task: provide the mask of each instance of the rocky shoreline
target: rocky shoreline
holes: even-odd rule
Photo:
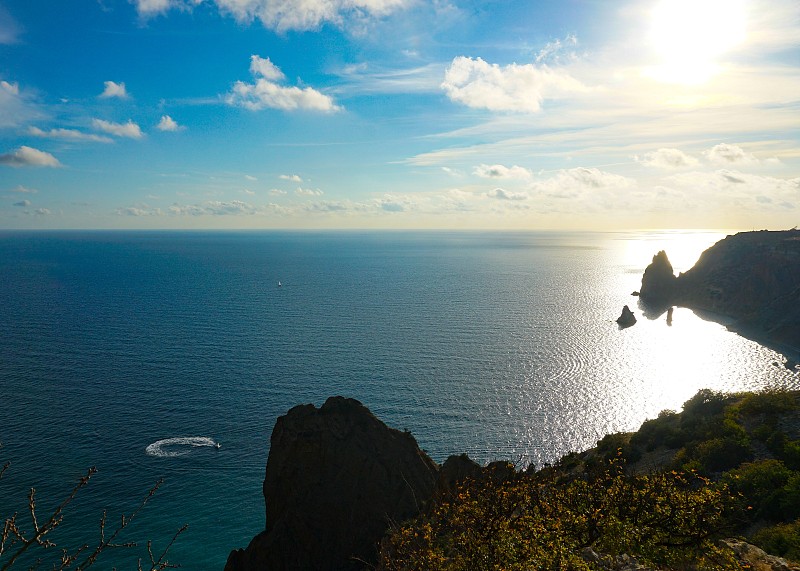
[[[785,231],[763,231],[744,232],[728,236],[705,251],[691,269],[676,277],[666,251],[658,252],[644,272],[639,298],[639,308],[648,316],[659,316],[674,304],[703,312],[715,321],[728,321],[727,328],[783,353],[792,363],[800,360],[800,230],[794,229]]]

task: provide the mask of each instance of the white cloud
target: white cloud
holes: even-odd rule
[[[531,188],[537,192],[547,196],[559,198],[573,198],[588,193],[594,193],[600,191],[618,191],[635,187],[636,183],[633,179],[592,168],[579,167],[571,169],[559,171],[556,175],[545,180],[534,183]]]
[[[318,189],[311,189],[297,188],[295,192],[297,195],[306,196],[320,196],[324,194],[322,190]]]
[[[275,196],[282,196],[288,194],[285,190],[279,189],[271,189],[269,192],[270,195]]]
[[[359,29],[371,19],[383,17],[411,5],[414,0],[176,0],[134,0],[140,15],[146,17],[163,13],[173,8],[189,9],[202,3],[213,3],[223,13],[232,16],[239,21],[248,23],[257,19],[267,28],[281,32],[292,30],[313,30],[328,22],[343,28],[350,22]]]
[[[18,186],[12,189],[11,188],[11,192],[21,193],[28,194],[34,194],[38,192],[36,189],[28,188],[24,186],[20,185],[18,185]]]
[[[180,125],[168,115],[163,115],[160,120],[156,127],[158,130],[165,132],[176,132],[184,129],[184,127]]]
[[[684,153],[678,149],[670,148],[661,148],[656,151],[650,152],[642,156],[635,156],[634,159],[639,163],[645,166],[666,169],[670,169],[695,166],[699,164],[699,161],[693,157]]]
[[[482,178],[518,179],[526,180],[531,178],[534,174],[528,169],[515,165],[511,167],[507,167],[499,164],[491,165],[482,164],[474,169],[474,174]]]
[[[4,80],[0,82],[0,87],[8,93],[12,95],[19,95],[19,84],[15,82],[16,83],[10,83]]]
[[[298,175],[294,174],[292,175],[280,175],[279,177],[280,179],[294,182],[301,183],[303,182],[303,179]]]
[[[702,153],[711,163],[719,165],[745,165],[758,163],[758,159],[753,155],[748,153],[738,146],[725,143],[721,143]]]
[[[30,127],[29,132],[31,135],[42,138],[48,138],[72,141],[82,141],[108,143],[112,142],[111,138],[94,134],[86,133],[76,130],[59,128],[46,131],[36,127]]]
[[[496,64],[490,64],[479,58],[474,59],[461,56],[454,59],[446,72],[442,87],[450,99],[473,108],[484,108],[494,111],[539,112],[544,100],[586,90],[582,84],[564,71],[551,68],[546,65],[537,66],[532,64],[521,65],[513,64],[502,67]]]
[[[528,199],[529,197],[527,194],[518,192],[511,192],[501,188],[495,188],[487,193],[488,197],[502,200],[519,201]]]
[[[269,58],[262,58],[257,55],[252,55],[250,68],[251,74],[255,77],[262,77],[265,79],[272,81],[281,81],[286,78],[284,74]]]
[[[140,15],[145,16],[153,15],[165,12],[169,9],[177,5],[173,0],[134,0]]]
[[[800,178],[785,179],[769,176],[754,175],[735,170],[721,169],[713,172],[692,172],[666,177],[667,182],[691,192],[696,199],[704,200],[714,208],[718,208],[724,205],[739,212],[747,212],[754,208],[771,210],[778,209],[790,209],[800,207]]]
[[[32,204],[30,200],[26,199],[15,203],[13,203],[13,206],[22,207],[28,207]]]
[[[92,124],[95,129],[119,137],[123,137],[137,139],[141,139],[143,134],[139,126],[130,120],[126,124],[115,123],[99,119],[93,119]]]
[[[252,55],[250,69],[255,79],[255,83],[236,82],[225,100],[229,105],[242,107],[254,111],[270,108],[291,111],[302,109],[326,112],[334,112],[342,109],[334,103],[332,98],[310,87],[301,88],[294,86],[282,86],[275,82],[285,77],[278,67],[273,64],[268,58]]]
[[[18,83],[0,80],[0,128],[14,128],[28,124],[32,121],[37,120],[41,120],[45,115],[39,107],[34,102],[35,98],[32,94],[23,92]]]
[[[259,180],[255,177],[251,175],[244,175],[244,178],[247,180],[251,181],[255,181]]]
[[[63,165],[51,154],[37,149],[26,146],[22,146],[12,152],[0,155],[0,165],[4,165],[14,167],[30,166],[43,167],[59,167]]]
[[[128,97],[128,94],[124,82],[118,83],[111,81],[104,81],[104,91],[98,97],[105,98],[115,98],[113,97],[124,99]]]
[[[569,34],[564,38],[563,42],[559,39],[549,42],[540,50],[535,59],[535,63],[539,64],[544,63],[558,63],[564,59],[573,60],[577,58],[577,55],[569,49],[576,47],[578,43],[577,37],[573,34]]]

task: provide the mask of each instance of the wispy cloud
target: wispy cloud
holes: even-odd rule
[[[280,179],[294,182],[301,183],[303,182],[303,180],[300,176],[296,174],[288,175],[282,174],[284,175],[278,175]]]
[[[91,125],[97,130],[119,137],[138,139],[141,139],[144,135],[139,126],[131,120],[123,124],[111,122],[94,118]]]
[[[295,191],[296,194],[300,196],[321,196],[324,194],[322,190],[318,189],[297,188]]]
[[[454,59],[446,71],[442,87],[450,99],[470,107],[487,109],[492,111],[539,112],[544,100],[587,90],[582,84],[563,70],[543,65],[526,64],[522,65],[514,64],[503,66],[489,63],[480,58],[471,58],[460,56]]]
[[[640,156],[634,156],[635,161],[645,166],[663,169],[671,169],[689,167],[698,165],[700,161],[676,148],[661,148],[656,151],[650,152]]]
[[[26,166],[39,167],[59,167],[63,165],[51,154],[28,146],[22,146],[14,151],[4,154],[0,154],[0,165],[4,165],[14,167],[22,167]]]
[[[27,194],[34,194],[38,192],[38,190],[26,187],[22,185],[18,185],[18,186],[12,189],[11,188],[11,192]]]
[[[211,0],[217,7],[221,13],[232,16],[240,22],[247,23],[258,20],[267,28],[281,32],[292,30],[314,30],[326,22],[345,28],[351,27],[360,28],[370,19],[383,17],[411,5],[413,0]],[[145,17],[163,13],[172,8],[191,9],[195,6],[201,4],[203,0],[134,0],[139,14]]]
[[[94,134],[81,132],[81,131],[72,129],[56,128],[45,131],[37,127],[29,127],[29,133],[35,137],[66,140],[79,142],[80,141],[107,143],[113,142],[111,138]]]
[[[98,96],[101,98],[117,98],[124,99],[129,97],[124,82],[118,83],[111,81],[104,81],[104,91]]]
[[[277,84],[286,76],[267,58],[262,58],[257,55],[251,55],[250,73],[254,76],[255,83],[248,83],[237,81],[230,92],[226,95],[225,100],[229,105],[241,107],[254,111],[270,108],[288,111],[307,110],[331,113],[342,109],[334,103],[332,98],[310,87],[301,88],[294,86],[284,86]]]
[[[495,188],[487,193],[487,197],[503,200],[519,201],[528,199],[529,197],[526,193],[520,192],[513,192],[500,188]]]
[[[13,206],[20,207],[30,207],[32,203],[31,202],[31,201],[26,199],[15,203],[13,203]]]

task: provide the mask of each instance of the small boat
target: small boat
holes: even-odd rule
[[[221,444],[219,442],[215,443],[215,449],[219,449],[221,448]]]
[[[282,283],[279,281],[278,280],[277,285],[278,287],[282,287]]]

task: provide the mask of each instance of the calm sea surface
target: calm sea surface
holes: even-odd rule
[[[644,317],[629,292],[639,288],[642,272],[658,249],[666,248],[677,271],[689,269],[701,252],[725,234],[679,231],[652,233],[242,233],[112,232],[0,233],[0,463],[12,463],[0,483],[0,518],[20,510],[23,524],[28,488],[35,486],[41,511],[53,506],[90,465],[99,472],[67,511],[63,526],[51,539],[68,547],[96,539],[101,512],[107,509],[113,523],[133,510],[156,479],[166,482],[122,537],[163,547],[183,522],[190,525],[169,554],[186,569],[221,569],[231,548],[243,547],[264,526],[262,483],[271,430],[277,417],[299,402],[321,404],[328,395],[357,397],[390,426],[409,430],[436,461],[464,451],[480,462],[501,458],[540,465],[565,453],[590,447],[607,432],[633,430],[663,409],[677,409],[700,388],[731,391],[772,386],[799,388],[800,378],[775,364],[781,356],[679,307],[668,327],[665,315]],[[141,549],[112,554],[101,567],[134,568]],[[614,322],[624,304],[630,304],[640,322],[622,331]]]

